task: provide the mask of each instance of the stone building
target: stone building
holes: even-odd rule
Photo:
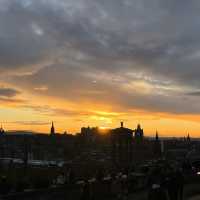
[[[123,126],[123,122],[121,122],[121,127],[114,129],[111,132],[111,138],[112,152],[112,156],[113,162],[116,166],[121,167],[127,167],[131,165],[133,156],[132,154],[133,152],[133,144],[132,146],[133,140],[133,130],[126,128]]]

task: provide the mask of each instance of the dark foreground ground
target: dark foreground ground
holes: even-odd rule
[[[188,184],[190,185],[186,185],[184,189],[184,199],[182,200],[200,200],[200,184]],[[145,190],[141,191],[137,193],[130,195],[129,195],[128,199],[131,200],[147,200],[147,192],[148,191]]]
[[[81,192],[80,192],[79,188],[59,187],[55,188],[45,189],[40,190],[30,191],[9,195],[3,196],[2,195],[0,199],[5,200],[55,200],[79,200]],[[200,200],[200,184],[189,184],[184,186],[184,200]],[[129,195],[128,198],[130,200],[147,200],[147,193],[148,193],[146,189],[138,191],[137,191]],[[106,196],[102,197],[97,197],[94,199],[108,200],[117,199],[110,196]]]

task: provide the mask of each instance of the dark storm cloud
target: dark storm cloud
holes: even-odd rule
[[[3,106],[4,103],[8,103],[11,104],[16,105],[20,104],[25,103],[25,99],[24,101],[23,99],[16,97],[21,94],[21,92],[13,88],[4,87],[0,87],[0,104],[1,102]]]
[[[0,7],[1,5],[0,14],[0,27],[1,25],[0,34],[0,69],[4,70],[14,70],[18,68],[26,68],[44,60],[46,56],[50,56],[52,52],[50,48],[53,48],[53,40],[50,40],[46,34],[44,37],[43,30],[37,22],[39,22],[42,16],[38,15],[38,14],[35,10],[25,6],[25,1],[17,1],[16,0],[5,3],[5,1],[0,1]]]
[[[186,95],[196,96],[200,96],[200,91],[194,91],[186,93]]]
[[[13,97],[17,95],[17,94],[21,94],[20,93],[19,91],[12,88],[7,88],[3,87],[1,88],[0,86],[0,97]]]
[[[199,0],[176,0],[154,0],[150,1],[142,0],[100,0],[62,0],[58,1],[52,0],[19,0],[9,1],[2,0],[0,4],[0,70],[15,70],[21,68],[28,70],[36,64],[51,63],[51,66],[45,66],[33,74],[14,77],[11,82],[18,83],[21,87],[31,90],[36,93],[40,92],[44,95],[56,96],[72,100],[89,99],[106,103],[114,102],[128,108],[137,107],[157,111],[180,113],[198,113],[200,110],[195,97],[185,90],[198,91],[200,84],[199,78],[200,72],[200,38],[200,19],[199,14],[200,4]],[[151,93],[143,94],[135,88],[131,91],[124,90],[124,86],[130,85],[131,79],[143,81],[153,86]],[[178,87],[182,90],[181,95],[179,90],[171,92],[171,87]],[[105,78],[98,79],[99,74]],[[37,88],[47,88],[41,91]],[[158,93],[160,89],[162,94]]]
[[[49,53],[50,48],[62,47],[69,51],[73,49],[80,51],[84,54],[92,57],[89,61],[97,62],[95,66],[104,59],[111,62],[113,58],[121,60],[126,60],[151,63],[163,58],[168,59],[167,51],[174,50],[174,58],[183,53],[184,47],[190,37],[196,35],[197,40],[198,33],[194,34],[193,30],[197,24],[195,17],[196,3],[190,3],[194,5],[189,7],[187,2],[181,3],[182,14],[174,2],[165,3],[165,1],[153,1],[150,3],[143,1],[124,1],[124,4],[120,1],[92,1],[88,0],[82,1],[78,1],[74,3],[70,0],[66,1],[44,1],[40,0],[36,1],[18,1],[16,0],[9,3],[1,13],[1,23],[2,27],[1,36],[1,44],[2,65],[31,64],[39,60]],[[188,23],[182,21],[185,17],[185,11],[189,12]],[[185,32],[185,28],[191,28],[191,30]],[[109,67],[101,65],[101,69]],[[195,37],[193,43],[196,44]],[[189,22],[193,22],[191,26]]]

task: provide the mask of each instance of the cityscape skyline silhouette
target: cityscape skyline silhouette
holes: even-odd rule
[[[199,199],[200,189],[200,39],[200,0],[56,0],[0,0],[0,200],[111,200],[186,200]]]

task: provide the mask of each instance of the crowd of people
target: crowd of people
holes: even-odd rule
[[[148,200],[181,200],[184,198],[183,197],[184,177],[182,173],[181,169],[175,168],[167,168],[165,167],[161,168],[154,168],[149,176],[148,183]]]
[[[81,200],[93,200],[112,199],[127,199],[130,187],[128,180],[128,176],[125,174],[120,173],[116,175],[114,173],[109,176],[105,177],[100,175],[102,173],[100,173],[94,178],[89,180],[85,180],[82,185],[81,190]]]
[[[131,198],[131,194],[139,189],[142,191],[139,193],[146,193],[146,200],[182,200],[183,196],[184,178],[183,173],[180,167],[167,164],[163,165],[158,164],[150,167],[144,170],[140,173],[134,169],[130,170],[126,169],[122,170],[111,170],[107,171],[103,169],[98,169],[94,176],[86,177],[81,180],[77,177],[73,169],[69,169],[67,173],[61,173],[53,183],[58,184],[70,185],[74,187],[74,185],[79,186],[80,190],[80,200],[120,199],[125,200]],[[0,180],[0,194],[3,195],[7,194],[10,190],[10,186],[6,177],[2,176]],[[139,174],[142,176],[135,176]],[[93,172],[90,173],[93,174]]]
[[[163,166],[156,166],[150,169],[143,179],[143,188],[140,188],[142,192],[146,194],[146,200],[182,200],[183,198],[184,177],[181,169],[177,167]],[[102,173],[97,174],[97,178],[90,180],[85,180],[82,185],[81,190],[81,200],[106,199],[120,199],[125,200],[129,198],[131,199],[131,194],[137,189],[138,181],[130,172],[120,172],[114,175],[114,173],[107,177],[104,177]]]

